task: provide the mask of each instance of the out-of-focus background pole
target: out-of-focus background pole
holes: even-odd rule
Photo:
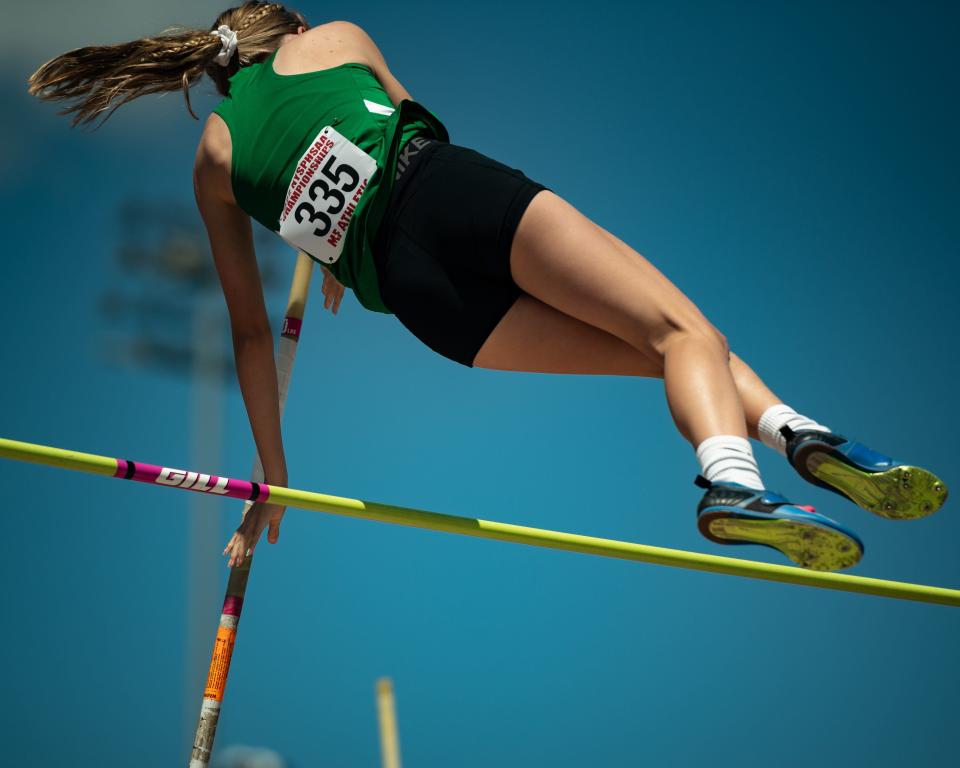
[[[394,690],[391,678],[383,677],[378,680],[376,686],[376,693],[382,762],[383,768],[401,768],[399,741]]]

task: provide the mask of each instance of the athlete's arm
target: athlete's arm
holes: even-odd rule
[[[229,156],[229,143],[224,151],[223,133],[229,142],[229,134],[220,117],[211,116],[197,152],[194,173],[194,185],[198,208],[206,226],[213,257],[229,312],[238,379],[267,483],[286,486],[287,470],[281,438],[278,391],[273,339],[265,305],[260,274],[255,255],[250,218],[235,203],[231,190]]]
[[[335,23],[340,31],[351,36],[364,52],[367,62],[395,106],[405,99],[413,100],[409,93],[393,75],[390,71],[382,54],[374,42],[362,28],[350,22],[341,21]]]

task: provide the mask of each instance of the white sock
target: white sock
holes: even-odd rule
[[[761,441],[766,445],[782,455],[786,455],[786,441],[780,431],[783,426],[789,426],[792,430],[811,429],[830,432],[830,429],[798,413],[788,406],[781,403],[770,407],[764,412],[759,421],[758,430]]]
[[[702,468],[702,475],[710,482],[734,482],[756,490],[763,490],[764,488],[750,442],[745,438],[729,435],[717,435],[709,438],[702,442],[695,451]]]

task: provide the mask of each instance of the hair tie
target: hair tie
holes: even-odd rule
[[[226,25],[220,25],[217,30],[212,31],[211,34],[220,38],[222,45],[221,50],[215,58],[216,63],[224,67],[228,66],[233,56],[237,49],[237,34]]]

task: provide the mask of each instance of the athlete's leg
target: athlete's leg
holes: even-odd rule
[[[736,384],[745,412],[745,417],[749,435],[755,439],[760,439],[758,429],[760,417],[771,407],[781,402],[779,398],[773,393],[752,369],[736,354],[731,353],[730,360],[730,368]]]
[[[610,375],[662,378],[663,370],[661,361],[648,357],[618,337],[569,315],[525,293],[516,300],[478,352],[473,362],[474,367],[499,370],[563,374]]]
[[[747,436],[743,406],[729,365],[727,342],[686,296],[639,253],[619,249],[604,231],[555,194],[545,191],[536,196],[526,210],[513,239],[510,271],[520,288],[548,305],[619,338],[647,357],[661,363],[668,402],[679,431],[696,447],[713,435]]]
[[[616,313],[630,315],[633,306],[623,309],[620,285],[611,289],[606,305],[596,274],[583,277],[587,287],[586,306],[569,299],[570,289],[561,282],[567,274],[579,280],[577,265],[564,264],[562,258],[552,265],[535,243],[532,274],[545,274],[543,297],[559,296],[562,309],[524,294],[501,321],[473,360],[478,367],[549,372],[644,376],[670,379],[670,369],[682,376],[686,370],[703,379],[703,358],[681,359],[690,349],[669,342],[669,334],[683,334],[685,327],[676,317],[688,320],[707,345],[715,331],[668,281],[637,253],[554,196],[551,206],[582,220],[567,230],[558,225],[556,241],[568,240],[574,249],[591,249],[590,238],[602,237],[623,259],[640,268],[640,283],[646,276],[670,300],[658,319],[656,302],[651,300],[646,313],[639,312],[638,326],[673,323],[665,339],[637,340],[637,332],[622,331],[624,321]],[[843,461],[856,472],[845,475],[836,464],[827,467],[833,474],[825,479],[808,478],[791,452],[791,462],[811,481],[840,493],[867,509],[890,517],[917,517],[929,514],[941,506],[948,492],[940,480],[927,471],[881,457],[841,437],[827,437],[810,420],[792,412],[795,419],[814,425],[816,441],[807,432],[804,450],[843,455]],[[781,402],[748,365],[732,353],[726,366],[751,437],[758,438],[759,419],[774,406],[784,409]],[[675,416],[688,408],[702,407],[705,392],[679,388],[679,403],[667,380],[668,393]],[[590,258],[590,270],[607,260],[625,285],[638,277],[629,275],[629,267],[599,250],[601,258]],[[523,219],[514,242],[511,266],[519,286],[529,291],[532,283],[522,277],[525,266],[517,266],[517,237],[531,234]],[[699,435],[681,429],[695,446]],[[600,309],[588,302],[600,296]],[[679,309],[669,306],[680,295]],[[700,441],[710,434],[701,426]],[[527,212],[547,193],[536,197]],[[887,486],[898,486],[896,495]],[[650,291],[640,290],[649,300]],[[572,316],[580,310],[582,319]]]
[[[522,294],[496,327],[474,358],[474,367],[500,370],[567,374],[632,376],[663,379],[663,360],[653,356],[647,356],[618,337],[569,315],[527,294]],[[730,366],[745,413],[749,435],[758,440],[758,423],[765,410],[781,402],[738,356],[731,353]]]
[[[766,410],[782,401],[769,389],[754,371],[735,354],[730,353],[730,367],[744,410],[745,419],[749,436],[759,440],[758,427],[760,418]],[[638,254],[625,243],[607,230],[600,228],[604,236],[627,258],[632,258]]]
[[[646,343],[639,331],[629,334],[634,343],[524,293],[513,304],[473,359],[474,367],[540,372],[624,375],[669,378],[670,374],[707,378],[725,373],[734,398],[739,401],[738,383],[750,403],[750,413],[757,412],[776,398],[738,357],[727,363],[725,346],[709,327],[696,327],[693,323],[707,324],[680,301],[680,311],[667,307],[663,313],[692,319],[691,344],[667,341],[662,352],[654,343]],[[698,525],[705,536],[718,543],[752,543],[773,547],[804,567],[832,570],[854,564],[862,554],[862,545],[852,533],[811,509],[797,507],[778,495],[756,490],[762,486],[734,481],[707,482],[708,490],[698,508]],[[736,449],[737,433],[704,433],[712,427],[693,424],[691,442],[695,442],[698,428],[703,436],[697,446],[704,448],[703,440],[720,443],[697,453],[702,463],[710,450],[714,454],[704,465],[729,462]],[[641,288],[647,313],[634,322],[657,324],[655,298]],[[621,281],[631,279],[642,284],[642,278],[660,275],[650,268],[638,280],[623,265],[613,262]],[[671,401],[674,412],[703,407],[704,393],[693,404]],[[656,286],[680,294],[661,275]],[[717,346],[719,354],[696,349],[698,343]],[[630,321],[606,321],[611,328],[621,328]],[[604,318],[603,311],[592,315],[589,306],[583,316]],[[546,283],[555,287],[557,272],[551,273]],[[607,305],[617,308],[617,290]],[[606,248],[613,248],[609,240],[597,233]],[[673,333],[682,333],[686,327],[678,323]],[[739,409],[739,426],[743,429],[743,409]],[[703,358],[714,369],[704,371]],[[712,422],[725,428],[721,417]],[[583,242],[581,248],[597,247]],[[680,389],[681,401],[688,393]],[[596,282],[588,288],[597,292]],[[628,257],[642,261],[638,254]],[[730,468],[748,471],[744,466]]]

